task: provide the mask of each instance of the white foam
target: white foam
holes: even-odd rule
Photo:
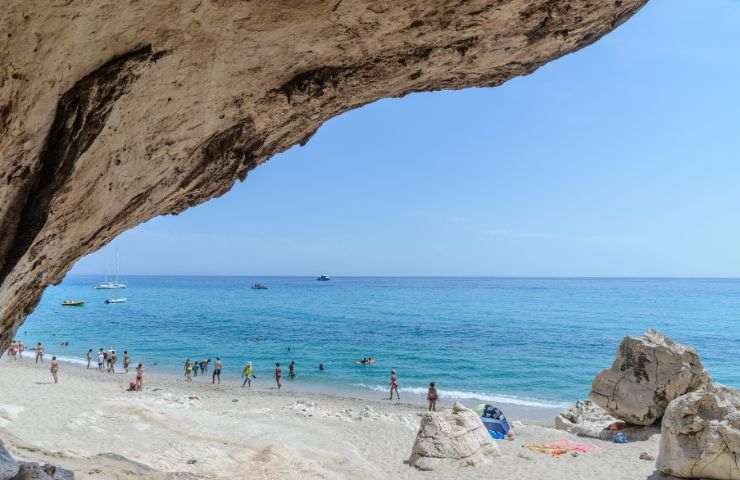
[[[53,356],[56,356],[58,361],[62,362],[86,366],[88,362],[83,358],[74,358],[51,354],[45,354],[45,360],[49,359]]]
[[[437,391],[440,398],[463,400],[479,400],[485,402],[502,403],[529,407],[544,408],[565,408],[571,405],[567,403],[552,402],[538,399],[523,398],[514,396],[453,390],[440,390]],[[424,396],[427,392],[427,388],[423,387],[402,387],[399,391],[407,393]],[[375,386],[357,383],[351,385],[358,387],[375,391],[388,391],[388,386],[375,385]]]

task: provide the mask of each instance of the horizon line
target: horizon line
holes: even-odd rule
[[[329,277],[336,278],[461,278],[520,279],[688,279],[711,279],[740,280],[740,276],[693,276],[671,275],[565,275],[437,275],[391,275],[369,274],[336,274]],[[149,273],[145,274],[119,274],[120,277],[251,277],[313,278],[322,274],[191,274],[176,274],[168,273],[154,274]],[[69,273],[65,276],[106,276],[110,277],[110,274],[98,273]]]

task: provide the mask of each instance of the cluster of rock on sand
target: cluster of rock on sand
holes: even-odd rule
[[[0,441],[0,480],[73,480],[74,476],[72,472],[62,468],[47,464],[41,465],[34,462],[25,462],[16,460],[7,450]]]
[[[714,383],[704,368],[696,351],[689,347],[676,343],[658,332],[650,330],[641,337],[625,337],[612,367],[601,372],[594,380],[590,400],[580,401],[556,418],[556,427],[581,436],[612,440],[616,432],[608,427],[616,424],[622,427],[619,431],[629,440],[642,440],[656,433],[661,433],[659,454],[655,465],[660,472],[677,477],[728,480],[740,480],[740,392]],[[476,413],[456,403],[451,411],[424,415],[409,461],[410,465],[427,470],[489,463],[499,452]]]
[[[659,431],[661,435],[659,453],[656,463],[657,469],[666,474],[684,478],[700,478],[724,480],[740,480],[740,391],[714,383],[704,368],[696,350],[677,343],[658,332],[651,330],[640,337],[625,337],[620,346],[615,361],[611,367],[602,371],[593,381],[590,400],[582,401],[556,418],[556,427],[579,435],[609,440],[615,433],[607,427],[615,423],[624,422],[625,427],[622,431],[628,439],[639,440]]]

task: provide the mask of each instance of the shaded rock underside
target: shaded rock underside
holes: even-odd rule
[[[58,0],[7,0],[0,18],[0,243],[0,351],[4,350],[17,329],[39,300],[45,286],[58,283],[77,259],[105,245],[121,232],[158,215],[175,213],[227,192],[237,179],[243,180],[251,169],[295,144],[305,144],[322,123],[336,115],[381,98],[401,96],[411,92],[498,85],[514,77],[529,74],[544,63],[592,43],[634,14],[648,0],[434,0],[301,0],[262,2],[239,0],[188,0],[71,2]]]

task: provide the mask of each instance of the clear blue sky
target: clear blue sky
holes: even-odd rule
[[[132,274],[441,275],[542,276],[740,276],[740,29],[740,1],[654,0],[631,20],[598,43],[497,88],[416,94],[400,99],[384,100],[343,115],[325,124],[307,146],[290,150],[258,168],[226,195],[175,217],[161,217],[125,233],[106,248],[77,262],[74,273],[96,273],[108,270],[115,249],[121,253],[122,272]]]

